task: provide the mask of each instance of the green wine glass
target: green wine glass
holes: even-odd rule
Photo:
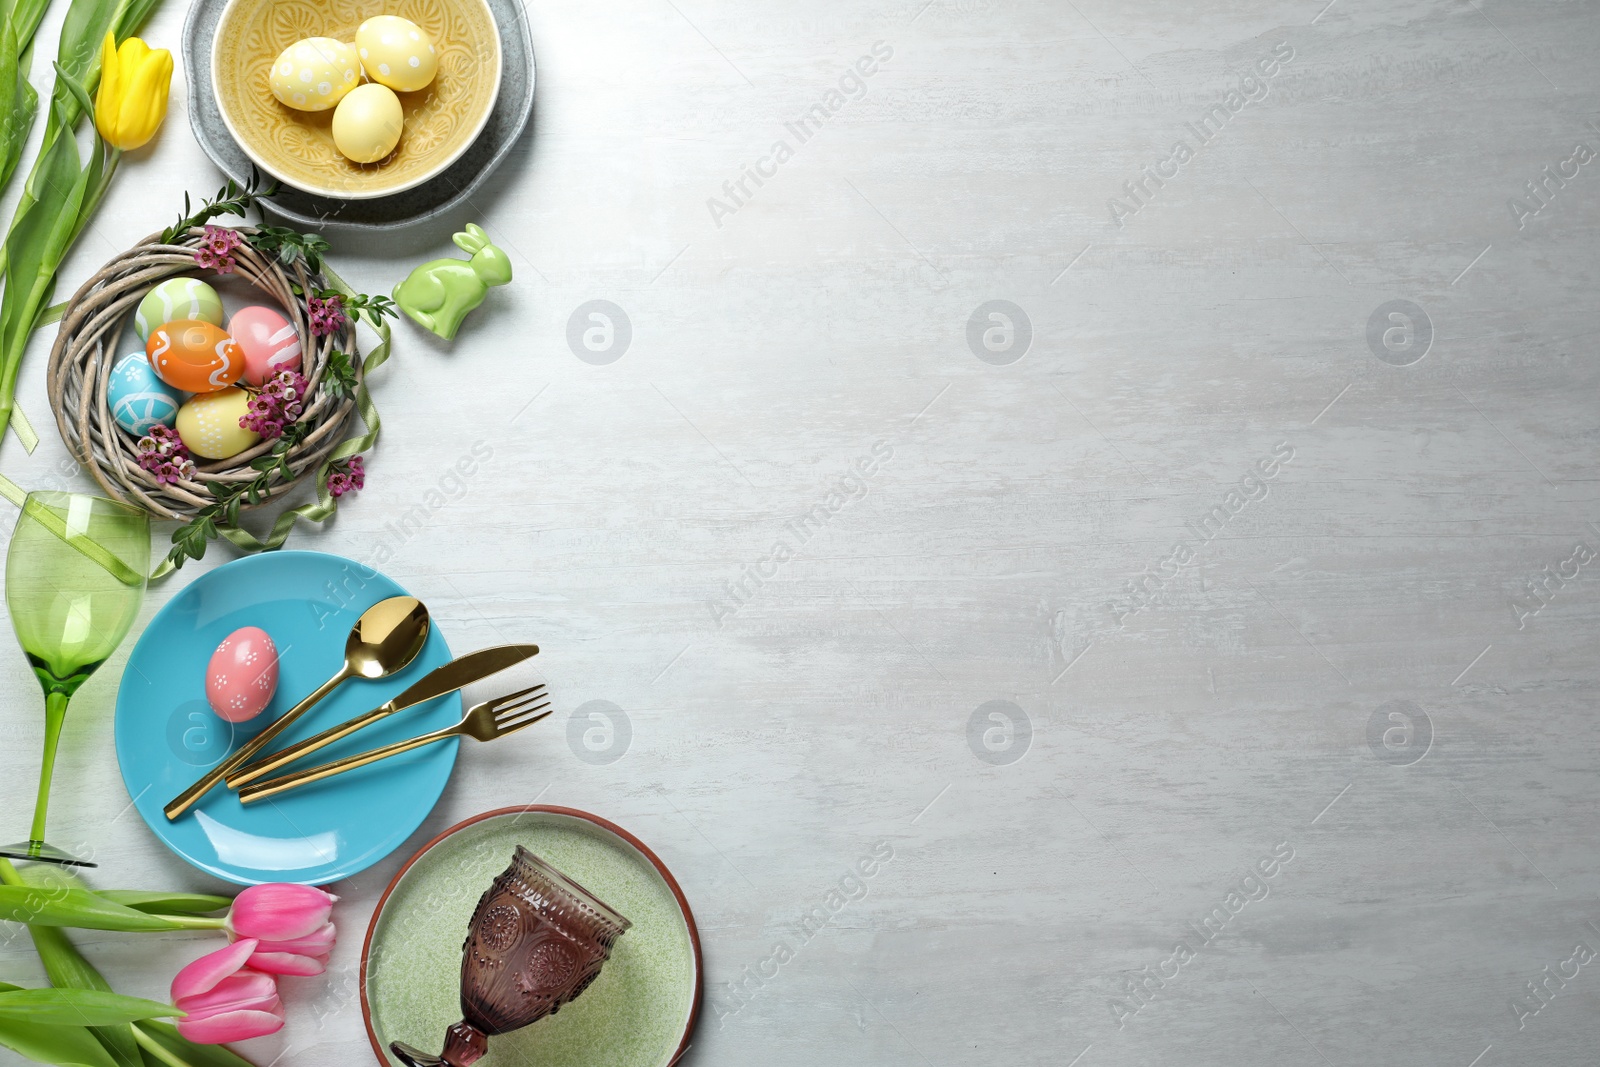
[[[95,865],[44,842],[48,800],[59,739],[70,697],[119,646],[137,617],[143,598],[150,555],[149,519],[144,511],[104,497],[57,492],[34,492],[27,495],[13,533],[6,558],[6,602],[16,635],[45,693],[45,749],[29,841],[0,847],[0,856],[81,866]]]

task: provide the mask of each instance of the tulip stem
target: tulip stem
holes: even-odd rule
[[[211,917],[187,915],[156,914],[155,917],[171,923],[180,928],[192,930],[211,930],[224,929],[226,919],[219,917]]]
[[[8,859],[0,858],[0,884],[15,886],[20,886],[24,884],[15,868]]]
[[[129,1026],[138,1045],[156,1059],[172,1067],[193,1067],[176,1056],[144,1032],[136,1023]]]

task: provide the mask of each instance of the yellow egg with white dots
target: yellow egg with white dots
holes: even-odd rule
[[[427,32],[410,20],[392,15],[380,15],[365,20],[356,32],[356,48],[368,78],[398,92],[413,92],[424,88],[434,80],[438,65],[436,46]]]
[[[206,459],[226,459],[243,452],[258,442],[259,434],[240,426],[239,419],[248,412],[249,394],[235,386],[215,392],[197,394],[179,408],[175,427],[181,440],[193,455]]]
[[[285,105],[301,111],[318,112],[335,107],[360,81],[361,65],[355,49],[349,44],[328,37],[313,37],[299,41],[285,49],[274,62],[270,74],[270,87],[275,97]]]

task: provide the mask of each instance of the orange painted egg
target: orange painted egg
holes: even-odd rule
[[[147,358],[158,376],[169,385],[190,393],[210,393],[229,387],[241,377],[246,365],[244,354],[231,337],[218,326],[200,320],[174,320],[153,330],[147,342]]]

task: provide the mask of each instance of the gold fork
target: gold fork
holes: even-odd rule
[[[550,715],[549,702],[538,703],[544,696],[542,684],[476,705],[455,725],[302,771],[247,785],[238,790],[241,802],[247,804],[405,752],[456,736],[466,736],[481,742],[491,741],[517,731]]]

